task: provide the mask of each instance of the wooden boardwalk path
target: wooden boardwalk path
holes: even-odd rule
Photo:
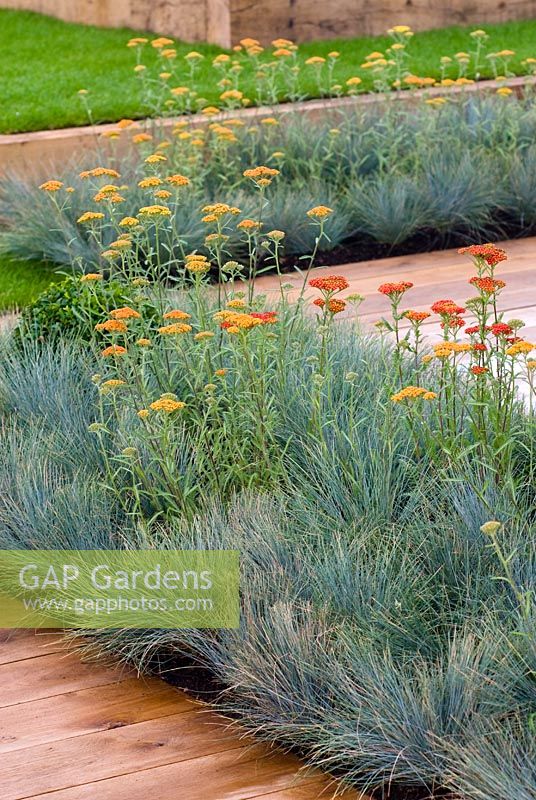
[[[310,800],[330,798],[336,789],[332,779],[316,771],[300,772],[300,760],[238,735],[220,717],[157,678],[140,678],[127,670],[94,663],[82,663],[78,655],[65,651],[60,634],[10,630],[0,632],[0,800],[146,800],[151,796],[163,800]],[[340,796],[346,800],[358,800],[359,793],[349,791]]]
[[[411,308],[417,310],[429,310],[432,302],[438,299],[452,299],[461,304],[476,293],[467,281],[474,275],[474,270],[467,256],[459,255],[455,249],[362,262],[332,267],[314,269],[314,275],[331,274],[344,275],[351,285],[341,296],[356,292],[366,296],[357,314],[364,323],[370,325],[390,311],[388,299],[376,291],[380,283],[392,281],[408,280],[414,283],[414,288],[405,295],[401,308]],[[508,252],[508,260],[499,264],[496,270],[497,277],[504,279],[507,285],[500,293],[498,302],[499,310],[505,311],[505,320],[516,318],[521,319],[527,324],[520,334],[529,341],[536,341],[536,236],[499,243]],[[266,293],[276,301],[280,291],[277,275],[262,276],[256,281],[257,291]],[[298,273],[283,275],[283,283],[292,284],[295,288],[289,292],[289,300],[297,296],[303,280]],[[437,315],[433,317],[422,327],[432,338],[440,333]],[[308,296],[315,297],[318,293],[309,287],[307,291]],[[337,317],[349,316],[347,312]]]

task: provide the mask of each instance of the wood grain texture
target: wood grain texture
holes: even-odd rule
[[[298,759],[257,743],[212,712],[156,678],[141,680],[110,667],[81,663],[77,655],[54,650],[58,645],[57,634],[44,651],[40,638],[29,631],[0,632],[0,654],[4,662],[0,669],[0,780],[2,800],[143,800],[154,795],[161,800],[251,800],[259,796],[274,800],[328,800],[337,788],[333,780],[317,771],[305,770]],[[360,793],[346,792],[343,800],[358,800]]]

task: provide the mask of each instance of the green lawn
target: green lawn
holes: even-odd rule
[[[63,277],[56,272],[57,268],[43,264],[44,263],[13,260],[6,256],[0,256],[0,313],[10,310],[21,309],[32,301],[53,282]]]
[[[129,38],[139,32],[123,29],[105,29],[65,23],[39,14],[0,9],[0,132],[5,133],[80,125],[88,122],[77,92],[81,88],[90,90],[95,122],[114,121],[124,117],[140,116],[138,85],[133,69],[134,53],[125,46]],[[416,34],[409,47],[413,55],[408,67],[417,74],[439,76],[439,57],[468,49],[473,45],[468,32],[478,26],[467,28],[455,27]],[[365,74],[358,68],[371,50],[382,50],[391,42],[386,36],[350,40],[335,40],[304,44],[299,47],[304,59],[312,54],[324,55],[334,48],[342,53],[333,78],[338,82],[357,74]],[[536,56],[536,20],[483,26],[491,36],[489,45],[492,50],[511,49],[517,52],[511,64],[511,70],[521,75],[523,58]],[[219,95],[211,59],[207,58],[201,67],[195,87],[199,94],[213,103]],[[209,57],[222,52],[218,47],[195,43],[195,48]],[[154,64],[155,54],[151,48],[147,48],[146,65]],[[191,45],[179,44],[178,48],[179,58],[191,49]],[[310,95],[315,94],[313,81],[305,87]],[[245,75],[245,89],[253,84]]]

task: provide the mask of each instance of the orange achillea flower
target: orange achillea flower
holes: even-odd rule
[[[48,180],[39,186],[40,189],[47,192],[55,192],[59,190],[64,186],[63,182],[56,180]]]
[[[262,320],[250,314],[237,312],[225,309],[214,314],[214,320],[220,323],[220,327],[232,333],[236,333],[240,330],[248,330],[259,325],[264,324]]]
[[[433,303],[431,307],[432,312],[442,315],[449,316],[457,316],[464,313],[466,309],[460,306],[452,300],[448,299],[443,300],[439,300]]]
[[[407,386],[391,396],[391,400],[396,403],[406,400],[413,400],[418,399],[431,400],[436,399],[437,396],[435,392],[429,391],[423,387],[411,386]]]
[[[133,217],[127,217],[129,216],[122,218],[118,225],[121,227],[134,227],[139,224],[139,220],[137,218]]]
[[[95,330],[102,332],[122,333],[126,333],[128,329],[126,324],[122,321],[114,319],[110,319],[95,325]]]
[[[276,48],[286,48],[294,46],[294,42],[288,39],[279,37],[271,42],[272,46]]]
[[[105,191],[100,191],[93,197],[94,201],[98,203],[100,202],[107,201],[113,204],[124,202],[125,198],[117,191],[111,192],[109,190]]]
[[[307,216],[310,218],[319,219],[323,219],[327,217],[334,212],[332,208],[323,205],[319,205],[307,211]]]
[[[345,310],[346,306],[345,300],[332,298],[333,299],[328,300],[327,305],[328,310],[333,314],[339,313]],[[326,305],[326,301],[322,298],[316,298],[313,302],[313,304],[323,309]]]
[[[77,223],[82,224],[103,219],[105,215],[101,212],[88,211],[83,213],[77,220]]]
[[[109,346],[102,351],[101,352],[101,357],[121,356],[126,354],[127,352],[126,348],[120,345],[113,344]]]
[[[198,341],[202,341],[208,339],[213,338],[215,334],[211,331],[200,331],[194,335],[194,340]]]
[[[248,218],[241,221],[237,224],[237,228],[243,230],[252,230],[259,229],[263,223]]]
[[[163,162],[167,161],[167,157],[160,153],[154,153],[152,154],[151,154],[145,158],[145,163],[152,164]]]
[[[377,288],[379,292],[390,297],[395,296],[399,296],[406,292],[409,289],[413,287],[413,283],[406,281],[400,281],[402,282],[392,283],[391,282],[382,284]]]
[[[151,46],[156,49],[160,49],[174,44],[173,40],[165,37],[158,37],[151,41]]]
[[[475,365],[474,365],[470,367],[470,369],[471,373],[475,375],[482,375],[490,371],[487,367],[486,367]]]
[[[465,325],[465,320],[456,316],[452,316],[447,319],[441,323],[440,327],[444,330],[446,328],[455,330]]]
[[[268,311],[264,312],[251,312],[250,316],[261,321],[262,324],[274,324],[278,321],[277,318],[277,312],[273,311]]]
[[[404,313],[404,317],[413,322],[421,322],[430,317],[430,312],[421,312],[413,310],[409,310]]]
[[[217,369],[214,373],[215,376],[222,377],[226,375],[227,371],[227,369],[223,368],[219,369]]]
[[[184,402],[173,399],[168,396],[162,396],[162,397],[150,404],[150,408],[155,411],[161,411],[167,414],[183,409],[186,405]]]
[[[86,274],[81,276],[80,281],[83,282],[90,282],[103,280],[103,275],[100,273],[88,273]]]
[[[132,141],[134,144],[138,144],[151,141],[153,138],[152,134],[147,133],[144,132],[136,134],[132,137]]]
[[[163,314],[163,319],[166,320],[170,319],[179,320],[185,320],[190,318],[192,316],[188,313],[177,309],[173,309]]]
[[[79,178],[86,179],[90,177],[99,177],[106,176],[116,178],[120,178],[120,173],[113,169],[105,167],[96,167],[89,170],[85,170],[80,173]]]
[[[192,326],[186,323],[180,322],[158,328],[158,333],[162,335],[181,335],[192,331]]]
[[[137,345],[141,347],[148,347],[152,344],[151,343],[150,339],[146,338],[141,338],[136,341],[136,345]]]
[[[154,192],[155,199],[156,198],[164,200],[169,199],[172,195],[173,194],[169,191],[164,189],[159,189]]]
[[[122,320],[136,318],[141,318],[141,314],[137,311],[130,307],[126,306],[110,311],[110,318],[115,319]]]
[[[488,277],[475,277],[470,278],[469,283],[477,287],[481,291],[486,294],[492,294],[501,289],[506,285],[504,281],[499,279]]]
[[[344,276],[328,275],[329,276],[314,278],[309,281],[309,285],[312,287],[328,293],[342,291],[348,288],[349,284],[347,280]]]
[[[313,56],[307,59],[303,62],[307,65],[321,65],[325,63],[326,59],[320,56]]]
[[[491,243],[487,243],[485,244],[468,246],[458,249],[458,254],[467,254],[475,258],[484,260],[489,266],[493,266],[502,261],[507,260],[507,253],[501,248],[497,247]]]

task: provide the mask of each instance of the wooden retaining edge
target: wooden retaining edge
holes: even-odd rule
[[[149,130],[158,127],[162,132],[169,131],[180,121],[186,121],[193,127],[237,117],[251,121],[264,116],[278,116],[283,118],[288,115],[303,114],[318,120],[324,115],[343,113],[361,108],[365,109],[391,102],[415,103],[432,97],[468,94],[491,93],[502,87],[509,87],[520,97],[528,88],[536,86],[536,76],[522,76],[503,81],[485,80],[464,86],[440,87],[386,94],[371,93],[348,97],[320,100],[313,100],[227,111],[208,117],[202,114],[156,119],[148,119],[137,122],[136,126]],[[8,171],[39,176],[53,177],[51,170],[67,163],[75,157],[99,148],[106,153],[111,144],[105,135],[117,130],[117,123],[4,135],[0,135],[0,175]],[[114,140],[114,153],[127,148],[133,131],[132,126],[122,132],[120,140]]]

